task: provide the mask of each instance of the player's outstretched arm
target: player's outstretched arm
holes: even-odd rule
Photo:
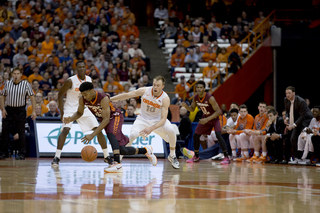
[[[194,99],[193,97],[191,105],[189,107],[187,103],[183,102],[181,102],[180,106],[184,107],[189,111],[193,112],[194,111],[196,107],[196,103]]]
[[[72,86],[72,82],[69,78],[63,85],[60,89],[58,95],[58,107],[60,111],[61,119],[62,120],[63,120],[64,110],[63,102],[63,98],[69,88],[70,89]]]
[[[83,97],[80,97],[79,100],[79,104],[77,112],[76,112],[70,117],[64,118],[64,123],[69,123],[74,121],[78,119],[83,115],[85,106],[84,105],[83,101]]]
[[[134,97],[142,96],[145,93],[146,87],[143,87],[133,91],[127,93],[123,93],[112,97],[110,99],[111,101],[124,100]]]

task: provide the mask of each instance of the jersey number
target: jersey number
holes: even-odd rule
[[[209,114],[211,113],[207,111],[205,107],[201,106],[200,108],[204,115],[205,114]]]
[[[154,112],[155,112],[155,107],[153,107],[149,105],[147,105],[147,111]]]

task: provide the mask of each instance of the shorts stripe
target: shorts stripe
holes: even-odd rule
[[[113,119],[115,119],[114,123],[113,134],[116,135],[117,135],[117,132],[120,120],[120,116],[115,116],[115,118]]]

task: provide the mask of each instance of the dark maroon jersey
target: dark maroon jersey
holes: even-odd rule
[[[203,113],[203,118],[211,116],[215,111],[212,107],[212,106],[209,101],[209,100],[212,95],[209,93],[205,93],[204,97],[200,99],[199,94],[195,95],[194,99],[198,107]]]
[[[93,114],[94,115],[101,121],[102,119],[102,110],[101,101],[104,97],[108,96],[109,100],[110,98],[109,94],[103,93],[102,93],[95,91],[96,92],[96,96],[95,100],[91,101],[88,101],[83,98],[84,105],[88,107],[88,108]],[[117,115],[121,114],[121,113],[120,109],[115,108],[112,104],[113,103],[109,102],[110,110],[110,119]]]

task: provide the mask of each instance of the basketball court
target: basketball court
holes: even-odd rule
[[[320,205],[320,168],[315,167],[274,165],[268,164],[264,165],[244,163],[233,163],[229,165],[220,165],[218,161],[201,161],[200,163],[186,164],[184,160],[180,160],[181,170],[174,170],[166,159],[158,159],[158,166],[152,166],[147,158],[124,158],[123,163],[124,174],[106,174],[103,169],[108,166],[101,157],[90,163],[84,161],[80,158],[62,158],[59,167],[51,168],[51,158],[29,158],[24,161],[19,161],[9,158],[0,162],[0,212],[120,212],[182,212],[297,212],[318,212]]]

